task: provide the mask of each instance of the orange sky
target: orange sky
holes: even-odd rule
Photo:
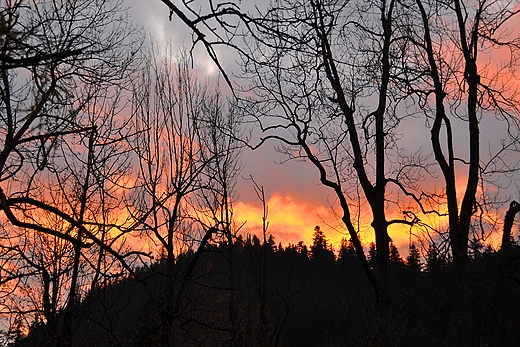
[[[253,176],[257,182],[265,188],[269,213],[269,233],[273,234],[277,243],[281,242],[285,245],[303,240],[307,245],[311,244],[314,226],[319,225],[333,245],[338,249],[341,238],[345,237],[343,227],[331,210],[330,206],[335,201],[332,192],[319,184],[318,176],[314,167],[308,163],[288,163],[276,166],[275,161],[283,161],[283,157],[275,152],[272,142],[253,152],[245,151],[243,160],[245,164],[243,177]],[[137,24],[147,25],[151,35],[160,46],[170,41],[177,43],[188,42],[191,37],[188,30],[178,21],[174,20],[170,22],[164,12],[164,6],[159,2],[146,3],[135,0],[129,2],[137,19]],[[234,206],[237,223],[246,222],[242,230],[243,234],[254,233],[261,234],[262,207],[254,192],[251,182],[240,178],[237,189],[238,199]],[[417,120],[417,124],[407,128],[406,135],[402,145],[406,148],[415,149],[421,147],[427,152],[431,151],[430,136],[422,118]],[[501,133],[505,135],[504,126],[490,117],[483,118],[481,149],[484,162],[488,153],[488,140],[497,140]],[[408,228],[400,226],[393,226],[390,231],[390,235],[399,249],[406,252],[410,239],[410,234]],[[479,69],[485,68],[494,73],[502,60],[507,54],[503,51],[497,56],[479,56]],[[195,68],[209,75],[215,75],[217,71],[212,63],[203,52],[199,55],[196,51]],[[467,158],[467,142],[464,135],[457,133],[456,155]],[[224,52],[220,52],[223,56],[222,62],[226,71],[236,71],[235,59],[226,56]],[[373,240],[372,231],[368,227],[361,231],[361,237],[366,245]],[[508,204],[507,201],[495,219],[502,219]],[[464,184],[464,173],[460,171],[458,181]],[[467,126],[455,130],[467,134]],[[511,191],[512,199],[519,199],[518,193]],[[518,28],[512,28],[511,35],[518,35]],[[479,71],[484,79],[486,75],[483,71]],[[458,193],[464,193],[460,187]],[[389,213],[391,217],[400,217]],[[366,219],[371,219],[367,214]],[[432,186],[436,183],[430,182]]]
[[[317,206],[305,201],[298,201],[289,195],[284,195],[280,192],[275,192],[269,197],[267,202],[268,212],[267,222],[269,223],[267,232],[273,235],[277,243],[280,242],[286,246],[288,243],[295,244],[302,240],[308,245],[311,243],[314,227],[319,225],[333,244],[338,245],[343,235],[333,231],[322,220],[331,220],[333,215],[330,210],[322,206]],[[240,232],[245,235],[250,234],[255,234],[261,237],[262,229],[262,221],[263,209],[261,203],[255,204],[240,201],[233,206],[239,223],[246,222]]]
[[[258,175],[266,175],[264,188],[266,196],[266,204],[268,208],[268,234],[272,234],[275,238],[276,243],[280,242],[285,246],[303,241],[307,246],[311,245],[315,226],[319,226],[333,246],[335,250],[339,249],[342,238],[350,238],[344,225],[339,216],[341,212],[335,202],[335,198],[331,190],[320,184],[314,173],[314,167],[309,163],[289,163],[282,165],[272,163],[264,170],[259,170]],[[234,204],[234,215],[238,224],[245,223],[240,231],[242,235],[255,234],[261,238],[263,209],[261,201],[254,194],[251,181],[244,180],[238,184],[239,199]],[[390,235],[396,246],[406,255],[410,239],[410,231],[408,227],[396,224],[389,229]],[[369,226],[371,219],[370,212],[362,210],[362,216],[365,220],[359,231],[360,238],[367,248],[370,242],[374,241],[373,229]],[[402,218],[401,214],[396,216],[397,211],[388,211],[388,218]],[[293,179],[289,178],[292,173],[296,174]],[[286,179],[282,179],[283,175],[290,176]],[[256,157],[253,153],[249,157]]]
[[[344,227],[332,211],[329,200],[335,201],[332,192],[320,185],[315,168],[309,163],[291,163],[275,166],[274,161],[283,161],[283,157],[276,153],[273,148],[261,150],[262,154],[246,154],[247,158],[255,163],[251,166],[259,170],[250,174],[264,176],[264,184],[267,192],[271,192],[267,204],[269,208],[269,232],[273,234],[277,243],[288,244],[303,240],[307,245],[311,244],[314,226],[319,225],[337,250],[342,238],[349,238]],[[493,86],[505,90],[504,96],[509,99],[519,97],[518,93],[520,75],[513,77],[505,70],[499,71],[510,58],[507,48],[479,53],[479,71],[483,83],[489,83],[489,78],[497,78]],[[481,131],[481,158],[484,163],[493,156],[501,144],[499,138],[506,138],[506,124],[497,121],[491,113],[482,116]],[[242,231],[246,234],[261,230],[261,203],[252,199],[240,200],[235,206],[238,220],[248,221]],[[431,152],[429,128],[425,127],[423,118],[419,118],[407,128],[401,146],[412,149],[423,148],[425,153]],[[402,253],[406,255],[410,240],[417,241],[418,230],[413,231],[411,239],[409,227],[401,225],[392,225],[389,231],[391,238]],[[455,146],[455,156],[468,159],[467,125],[454,120]],[[513,190],[500,209],[484,217],[490,224],[503,221],[510,199],[519,199],[518,193]],[[457,169],[457,188],[460,202],[465,190],[467,169],[460,164]],[[360,232],[365,246],[375,239],[369,226],[371,216],[366,210],[366,228]],[[497,226],[495,233],[486,235],[486,241],[498,248],[501,238],[501,226]],[[446,221],[432,216],[421,218],[441,230],[447,230]],[[424,189],[442,188],[442,182],[423,182]],[[516,28],[503,28],[513,37],[518,37],[520,24]],[[395,211],[387,211],[387,218],[403,218]],[[510,155],[504,158],[512,163],[519,159]],[[245,186],[239,184],[241,194],[245,191]],[[520,16],[516,16],[516,21],[520,23]],[[486,189],[495,189],[492,185]]]

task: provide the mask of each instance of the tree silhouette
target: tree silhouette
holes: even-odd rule
[[[505,3],[496,7],[487,6],[486,1],[477,1],[474,6],[468,6],[461,0],[454,1],[445,11],[433,9],[434,2],[417,0],[416,4],[421,18],[421,28],[417,34],[418,42],[413,44],[427,63],[427,79],[416,84],[412,83],[414,90],[429,90],[435,95],[435,101],[428,102],[422,92],[417,93],[418,98],[425,101],[422,108],[426,117],[432,120],[431,133],[431,144],[435,159],[441,171],[445,190],[444,199],[449,217],[449,237],[459,297],[454,320],[465,333],[459,334],[462,344],[470,343],[466,338],[471,335],[471,319],[468,315],[471,289],[468,285],[466,268],[469,257],[468,249],[474,224],[474,216],[479,210],[482,217],[490,203],[486,200],[486,180],[501,174],[509,174],[519,169],[515,164],[501,164],[508,149],[516,147],[519,129],[515,121],[514,131],[507,130],[504,138],[486,163],[481,152],[482,113],[497,114],[510,130],[510,116],[519,112],[516,90],[509,89],[510,76],[514,74],[518,52],[517,40],[512,36],[504,33],[499,29],[512,25],[518,12],[514,5]],[[463,160],[456,150],[456,126],[461,120],[466,129],[469,146]],[[498,69],[490,65],[481,65],[482,61],[487,61],[490,54],[500,54],[500,47],[507,47],[511,55],[501,61]],[[438,23],[448,17],[453,18],[455,25],[451,28]],[[461,176],[466,184],[459,186],[456,182]],[[463,163],[464,171],[459,171],[457,163]],[[447,55],[454,58],[448,60],[440,57]],[[410,62],[415,67],[418,60]]]
[[[126,272],[133,273],[130,263],[137,253],[125,248],[126,220],[120,217],[122,196],[116,187],[123,187],[128,168],[128,153],[122,144],[130,132],[121,111],[124,107],[121,96],[136,66],[136,52],[141,40],[135,36],[120,2],[103,1],[93,2],[74,0],[59,2],[46,0],[29,2],[15,0],[0,4],[0,131],[2,135],[0,142],[0,207],[4,216],[1,228],[2,270],[10,273],[1,279],[1,291],[6,294],[2,316],[9,321],[16,316],[17,328],[40,325],[44,328],[42,336],[57,346],[71,346],[71,318],[76,316],[78,303],[86,292]]]
[[[441,260],[440,260],[438,252],[436,248],[433,244],[430,244],[427,251],[426,258],[426,269],[425,267],[426,272],[431,273],[429,274],[438,273],[439,270],[442,264]]]
[[[398,249],[397,248],[394,244],[392,240],[390,243],[390,261],[396,263],[402,263],[403,261],[403,260]]]
[[[167,46],[165,57],[160,57],[153,48],[146,58],[147,65],[141,72],[141,79],[134,84],[133,93],[134,128],[137,135],[128,141],[139,158],[136,187],[133,191],[132,215],[153,244],[159,244],[165,251],[166,273],[167,282],[162,296],[164,303],[160,310],[162,344],[166,346],[176,344],[174,328],[188,312],[182,312],[183,303],[197,265],[206,249],[213,243],[226,244],[229,262],[230,283],[226,284],[229,288],[230,315],[235,316],[234,302],[233,247],[238,230],[233,217],[234,186],[240,169],[240,148],[238,122],[219,91],[219,87],[200,82],[195,71],[190,68],[188,52],[181,49],[176,57],[172,46]],[[195,252],[184,271],[175,265],[179,256],[189,250]],[[233,322],[232,334],[237,333]]]
[[[347,239],[342,237],[341,242],[340,249],[338,253],[338,261],[340,260],[344,260],[356,258],[355,249],[353,244],[351,240],[347,241]]]
[[[400,223],[416,226],[425,225],[422,215],[434,214],[447,219],[450,250],[458,285],[460,313],[454,314],[454,320],[464,325],[472,319],[462,316],[469,311],[467,271],[471,233],[481,229],[480,233],[496,232],[491,211],[509,198],[504,191],[494,194],[494,188],[507,186],[510,175],[518,171],[517,159],[505,159],[516,155],[519,137],[517,80],[518,42],[511,30],[519,13],[516,4],[508,2],[490,7],[485,0],[472,3],[458,0],[448,4],[433,0],[418,0],[409,4],[393,1],[348,2],[292,1],[276,2],[254,13],[240,11],[240,2],[227,2],[200,12],[194,10],[194,2],[186,1],[176,5],[169,1],[162,2],[196,34],[195,44],[202,43],[219,66],[218,57],[212,49],[219,44],[233,48],[241,54],[243,71],[247,82],[241,90],[248,94],[242,110],[262,133],[258,145],[270,139],[281,141],[288,158],[305,158],[317,168],[322,183],[334,191],[342,211],[342,219],[356,248],[356,252],[381,304],[382,322],[389,321],[390,273],[388,225]],[[372,220],[365,222],[373,228],[378,255],[376,277],[367,261],[356,233],[357,219],[351,215],[359,204],[361,200],[369,207]],[[431,149],[407,153],[399,143],[409,132],[398,130],[418,114],[424,114],[425,136],[430,138]],[[483,124],[488,116],[503,120],[504,139],[489,145],[489,154],[484,158],[481,148]],[[387,208],[394,204],[405,217],[401,220],[388,220]],[[236,36],[245,37],[245,45],[234,40]],[[431,187],[428,179],[438,182],[437,189]],[[459,145],[462,133],[467,146]],[[387,327],[379,332],[390,334],[391,328]],[[470,329],[463,328],[467,337],[471,335]],[[493,64],[496,56],[501,63]]]
[[[411,243],[409,247],[409,254],[406,259],[406,264],[407,268],[411,270],[414,275],[416,276],[421,272],[422,268],[421,256],[419,250],[414,243]]]
[[[511,240],[514,218],[520,208],[514,200],[505,216],[500,254],[486,240],[501,227],[500,214],[520,167],[518,81],[519,45],[514,23],[520,12],[515,2],[413,0],[325,1],[280,0],[259,6],[251,13],[241,10],[241,1],[216,2],[201,0],[162,1],[193,33],[193,45],[202,45],[230,87],[234,98],[229,108],[218,84],[200,83],[189,63],[193,51],[185,50],[177,61],[170,51],[161,58],[153,49],[136,58],[141,42],[133,33],[120,0],[10,1],[0,4],[0,211],[0,293],[6,342],[21,345],[79,346],[95,343],[81,338],[88,335],[107,344],[271,346],[282,345],[519,345],[518,250]],[[286,248],[267,232],[267,208],[262,189],[254,183],[264,205],[262,237],[242,238],[233,211],[242,145],[255,149],[273,140],[287,160],[301,160],[315,168],[321,183],[333,193],[334,207],[349,239],[342,240],[338,258],[318,225],[309,248],[302,242]],[[241,70],[235,83],[224,69],[216,47],[233,49],[238,55]],[[411,237],[408,256],[404,261],[388,233],[405,225]],[[144,269],[137,270],[134,262],[150,255],[149,251],[162,256],[156,264],[144,259]],[[419,241],[429,244],[423,271]],[[374,240],[366,253],[360,236],[366,233]],[[126,331],[138,326],[136,318],[143,319],[134,341]],[[131,88],[131,103],[125,103]]]
[[[313,240],[312,238],[313,243],[311,247],[311,257],[315,258],[313,257],[319,256],[318,254],[322,253],[328,250],[327,241],[327,240],[323,232],[319,226],[316,226],[314,229]]]

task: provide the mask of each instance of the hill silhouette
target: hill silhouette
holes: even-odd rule
[[[177,308],[171,323],[174,332],[172,344],[176,346],[371,346],[377,334],[374,295],[356,256],[352,244],[344,239],[337,255],[326,244],[324,236],[321,232],[310,249],[302,243],[285,247],[277,246],[272,238],[264,244],[256,236],[236,240],[232,245],[211,243],[203,250],[190,278],[184,276],[194,257],[194,252],[185,253],[176,260],[174,278],[166,276],[165,262],[160,260],[146,268],[137,269],[135,278],[126,278],[93,291],[78,304],[74,321],[74,346],[163,346],[162,334],[166,307],[171,304]],[[453,283],[450,259],[441,259],[432,246],[423,259],[414,244],[405,260],[394,246],[392,260],[392,280],[395,286],[392,324],[398,335],[400,346],[429,346],[452,345],[451,338],[455,332],[451,331]],[[469,268],[473,332],[472,340],[483,346],[520,346],[520,336],[517,329],[520,323],[520,286],[512,269],[518,268],[518,258],[510,257],[506,260],[490,248],[476,247]],[[58,345],[46,334],[44,323],[34,326],[27,337],[17,339],[11,346],[53,346]]]

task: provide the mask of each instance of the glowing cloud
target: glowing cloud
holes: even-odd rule
[[[268,214],[267,219],[268,225],[267,234],[272,234],[276,242],[286,246],[290,243],[295,244],[303,240],[307,246],[311,244],[315,226],[319,225],[324,232],[331,243],[335,246],[339,245],[341,239],[344,235],[334,230],[327,225],[327,221],[336,219],[333,213],[329,208],[315,205],[305,201],[298,201],[288,195],[282,195],[279,193],[275,193],[267,200]],[[261,203],[256,204],[246,203],[239,201],[234,207],[236,217],[238,222],[246,222],[241,231],[242,235],[254,234],[261,238],[262,236],[262,217],[263,213]]]

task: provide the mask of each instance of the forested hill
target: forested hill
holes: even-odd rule
[[[351,244],[345,239],[336,255],[320,231],[309,248],[302,243],[285,247],[276,244],[272,237],[264,244],[256,236],[231,243],[210,243],[200,254],[189,252],[179,257],[169,277],[165,261],[159,261],[146,269],[138,269],[136,278],[128,278],[92,292],[76,307],[73,346],[163,346],[165,333],[171,328],[175,346],[370,346],[377,337],[376,306],[373,292]],[[432,246],[423,258],[413,244],[407,257],[403,259],[396,248],[392,247],[392,265],[393,299],[392,324],[399,339],[399,346],[452,346],[453,336],[461,333],[450,329],[453,309],[453,281],[449,259],[443,259]],[[520,285],[518,281],[518,262],[514,255],[507,258],[489,248],[475,246],[469,268],[469,297],[474,330],[469,338],[480,346],[520,346]],[[44,324],[35,325],[27,338],[19,338],[12,346],[54,346],[58,344]],[[376,249],[371,245],[370,264],[375,264]],[[174,326],[164,327],[167,321],[174,321]]]

